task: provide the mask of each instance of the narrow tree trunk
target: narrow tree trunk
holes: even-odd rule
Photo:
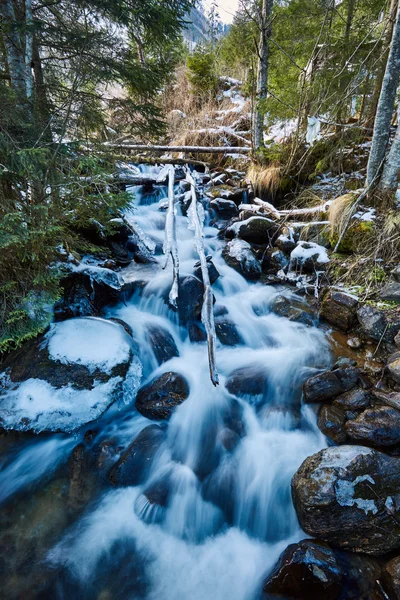
[[[271,35],[271,20],[273,0],[262,0],[261,14],[259,16],[259,22],[260,34],[258,52],[258,69],[257,78],[256,101],[254,120],[254,148],[257,150],[264,145],[264,111],[262,105],[267,96],[268,74],[269,46],[269,39]]]
[[[395,100],[400,74],[400,7],[398,7],[389,56],[384,77],[376,115],[372,145],[367,168],[367,186],[371,186],[377,179],[381,167],[383,163],[390,134],[390,130]]]
[[[26,93],[25,71],[24,52],[21,46],[21,39],[18,32],[14,8],[12,0],[0,0],[0,14],[2,21],[2,26],[8,69],[12,88],[19,98],[26,98]]]
[[[398,4],[398,0],[391,0],[388,17],[388,21],[382,43],[382,47],[386,49],[379,60],[377,68],[377,73],[371,98],[369,105],[366,122],[367,127],[373,127],[382,86],[386,67],[389,55],[390,45],[392,39],[394,26],[396,19]]]
[[[28,101],[31,101],[33,93],[33,78],[32,71],[33,49],[33,23],[32,0],[25,0],[25,73],[26,94]]]
[[[398,185],[398,179],[400,172],[400,125],[398,124],[395,136],[389,153],[386,159],[382,175],[379,184],[379,188],[383,191],[391,192],[396,190]]]

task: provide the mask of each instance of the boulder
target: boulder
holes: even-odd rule
[[[244,197],[244,191],[242,188],[238,187],[234,187],[233,189],[223,189],[219,190],[219,195],[222,199],[232,201],[236,203],[236,204],[240,204],[243,201]]]
[[[400,557],[395,557],[386,564],[383,570],[382,578],[385,590],[388,593],[391,600],[398,600],[400,597]]]
[[[380,293],[380,297],[385,301],[389,301],[397,303],[400,303],[400,282],[395,281],[387,284],[383,287]]]
[[[226,199],[220,198],[216,198],[210,202],[210,207],[214,210],[220,215],[224,218],[230,218],[236,216],[238,213],[238,209],[234,201]]]
[[[179,318],[182,325],[186,324],[190,321],[195,321],[200,319],[203,300],[204,288],[202,281],[197,277],[191,275],[179,278],[179,294],[177,302]]]
[[[212,261],[211,256],[207,256],[207,265],[210,282],[211,285],[216,282],[220,275],[217,269]],[[194,275],[203,283],[203,280],[200,260],[194,266]]]
[[[281,234],[277,237],[274,243],[276,247],[280,249],[284,253],[289,255],[296,247],[296,243],[293,238],[293,236],[288,227],[283,227],[281,230]]]
[[[372,398],[370,393],[366,390],[359,388],[355,388],[335,398],[334,404],[344,410],[360,410],[369,407]]]
[[[143,482],[146,478],[150,469],[152,461],[165,438],[165,431],[159,426],[154,424],[144,428],[130,445],[123,453],[117,462],[112,468],[108,477],[111,483],[117,486],[134,486]]]
[[[357,311],[357,317],[363,331],[367,337],[379,341],[385,334],[385,330],[387,333],[387,321],[383,312],[376,308],[369,305],[362,305]]]
[[[383,446],[388,447],[396,445],[400,443],[400,411],[390,406],[384,406],[375,408],[368,408],[358,415],[356,419],[348,421],[345,426],[345,430],[350,439],[356,442],[374,446]]]
[[[260,244],[268,244],[272,236],[276,234],[278,226],[275,221],[272,220],[265,217],[253,216],[244,221],[240,221],[235,223],[228,228],[225,235],[229,239],[236,237],[251,243]]]
[[[190,392],[188,383],[182,375],[172,372],[166,372],[139,389],[136,400],[136,407],[138,411],[147,418],[157,420],[170,419],[174,408],[182,403],[188,397]]]
[[[396,383],[400,383],[400,352],[397,352],[389,356],[387,363],[387,370],[389,374],[394,380]]]
[[[243,342],[234,323],[225,317],[217,317],[215,320],[215,328],[217,337],[222,344],[228,346],[234,346],[238,345],[243,344]]]
[[[161,326],[148,324],[146,327],[146,337],[152,347],[154,354],[159,365],[171,359],[180,355],[173,337],[170,332]]]
[[[382,574],[382,569],[379,561],[373,557],[351,553],[332,548],[323,541],[306,539],[287,547],[280,557],[276,565],[263,586],[264,598],[310,600],[387,600],[387,596],[382,588],[379,580]]]
[[[281,270],[286,270],[289,265],[289,259],[283,251],[275,247],[263,253],[262,262],[262,268],[264,273],[271,274],[275,274]]]
[[[318,427],[326,436],[338,444],[342,444],[346,442],[347,436],[344,427],[346,420],[346,415],[344,410],[337,406],[327,404],[321,407],[318,418]]]
[[[325,270],[329,260],[326,249],[322,246],[313,242],[299,241],[297,244],[295,249],[290,253],[290,268],[303,273],[313,273],[316,271],[321,271]]]
[[[353,327],[357,322],[357,312],[358,300],[351,295],[341,292],[331,291],[324,297],[321,308],[320,315],[329,323],[342,330],[347,331]]]
[[[368,447],[346,445],[324,449],[306,459],[292,479],[292,495],[294,504],[301,527],[309,535],[319,537],[328,542],[353,551],[379,555],[400,547],[400,459],[391,457]]]
[[[271,311],[280,316],[287,318],[291,321],[298,322],[311,326],[315,324],[315,319],[309,307],[299,299],[278,295],[273,301],[270,307]]]
[[[400,348],[400,331],[395,335],[394,340],[394,342],[397,347]]]
[[[47,334],[29,342],[16,352],[9,355],[3,363],[5,377],[0,395],[0,425],[6,429],[31,430],[36,432],[51,431],[71,432],[83,425],[96,419],[118,398],[125,392],[124,378],[129,377],[130,395],[135,393],[140,381],[142,367],[132,338],[119,323],[95,317],[82,317],[53,324]]]
[[[262,273],[262,269],[260,264],[253,252],[249,243],[243,240],[235,239],[228,243],[225,247],[222,253],[223,257],[229,266],[236,270],[247,279],[252,280],[259,279]]]
[[[303,385],[304,399],[305,403],[313,403],[329,401],[345,392],[354,388],[357,384],[359,376],[356,368],[350,367],[351,368],[337,369],[334,371],[326,371],[310,378]]]
[[[261,365],[252,365],[235,369],[228,377],[225,386],[228,391],[232,394],[239,397],[247,397],[264,395],[267,391],[268,385],[267,377],[265,368]]]

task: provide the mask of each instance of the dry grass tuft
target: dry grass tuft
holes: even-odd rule
[[[335,199],[330,205],[328,211],[328,218],[330,223],[329,227],[331,236],[338,236],[342,231],[348,222],[351,213],[353,209],[354,204],[357,199],[357,194],[350,192]]]
[[[267,167],[261,167],[253,163],[248,170],[247,177],[252,183],[255,194],[261,197],[270,196],[274,198],[279,188],[281,181],[282,166],[278,163],[273,163]]]

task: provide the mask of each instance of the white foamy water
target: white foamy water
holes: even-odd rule
[[[141,294],[135,294],[125,303],[110,309],[108,315],[122,319],[132,327],[143,367],[142,384],[165,372],[174,371],[187,378],[191,394],[174,412],[166,428],[165,440],[152,463],[147,479],[139,486],[105,490],[99,498],[48,553],[48,561],[72,580],[81,597],[98,598],[92,590],[99,572],[109,572],[104,589],[107,598],[142,598],[148,600],[252,600],[259,596],[263,578],[287,545],[303,537],[291,501],[290,486],[291,478],[304,459],[325,446],[324,438],[317,428],[313,411],[300,405],[302,383],[312,370],[330,364],[329,347],[322,331],[277,316],[270,312],[270,305],[278,294],[292,295],[290,291],[247,281],[225,263],[221,255],[224,244],[217,236],[218,230],[207,223],[204,242],[206,255],[210,254],[220,275],[213,288],[217,308],[224,307],[225,318],[235,325],[241,344],[227,347],[218,342],[216,354],[220,385],[215,388],[210,381],[206,343],[192,343],[185,328],[179,325],[177,315],[165,302],[172,283],[172,269],[162,270],[165,259],[161,255]],[[159,210],[159,200],[166,201],[167,187],[160,187],[154,194],[143,196],[140,188],[134,188],[136,208],[129,216],[156,244],[163,244],[165,212]],[[111,408],[101,422],[103,438],[115,437],[125,448],[151,422],[137,413],[132,404],[130,410],[121,414],[116,406]],[[198,259],[187,217],[177,214],[177,235],[181,276],[191,275]],[[259,395],[232,396],[224,385],[233,371],[250,367],[266,381]],[[179,354],[159,366],[147,334],[149,326],[165,330],[175,341]],[[114,551],[119,544],[128,550],[127,564],[141,573],[142,585],[135,590],[119,587],[120,555]],[[149,490],[160,490],[163,500],[151,503],[146,495]],[[223,441],[228,432],[236,441],[227,451]]]

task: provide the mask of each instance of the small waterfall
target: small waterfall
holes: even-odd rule
[[[107,316],[122,319],[132,327],[143,365],[143,384],[170,370],[183,375],[189,383],[190,395],[174,412],[165,428],[166,434],[145,480],[139,486],[114,489],[107,488],[48,553],[47,558],[53,569],[63,571],[76,597],[98,598],[103,590],[107,598],[174,600],[190,598],[194,600],[251,600],[257,597],[262,578],[286,546],[302,537],[291,501],[290,482],[294,473],[304,459],[326,445],[311,410],[301,405],[301,387],[310,370],[328,365],[330,361],[329,347],[322,331],[278,316],[269,310],[277,294],[292,295],[290,290],[248,282],[222,259],[223,241],[219,239],[217,229],[208,222],[205,228],[205,247],[220,275],[213,287],[215,305],[234,328],[240,343],[230,346],[218,343],[217,356],[220,385],[215,388],[209,379],[206,342],[190,342],[187,329],[179,324],[177,314],[166,303],[172,280],[172,269],[162,270],[163,257],[157,252],[142,291],[123,303],[108,310]],[[156,186],[151,192],[139,186],[129,189],[135,199],[132,213],[128,215],[159,248],[163,244],[165,212],[159,209],[167,194],[166,186]],[[51,439],[28,450],[5,468],[15,473],[15,489],[39,478],[58,463],[61,451],[72,441]],[[117,439],[117,447],[124,448],[150,423],[131,406],[122,410],[112,407],[96,427],[98,437]],[[192,275],[198,259],[186,216],[177,214],[177,229],[181,277]],[[149,328],[162,329],[172,338],[179,355],[159,365],[149,338]],[[141,584],[119,589],[118,572],[125,560],[128,568],[141,573]],[[236,371],[239,391],[235,394],[227,390]],[[160,167],[141,165],[140,172],[158,174]],[[127,558],[114,551],[125,547]],[[258,390],[252,390],[258,380],[263,381]]]

